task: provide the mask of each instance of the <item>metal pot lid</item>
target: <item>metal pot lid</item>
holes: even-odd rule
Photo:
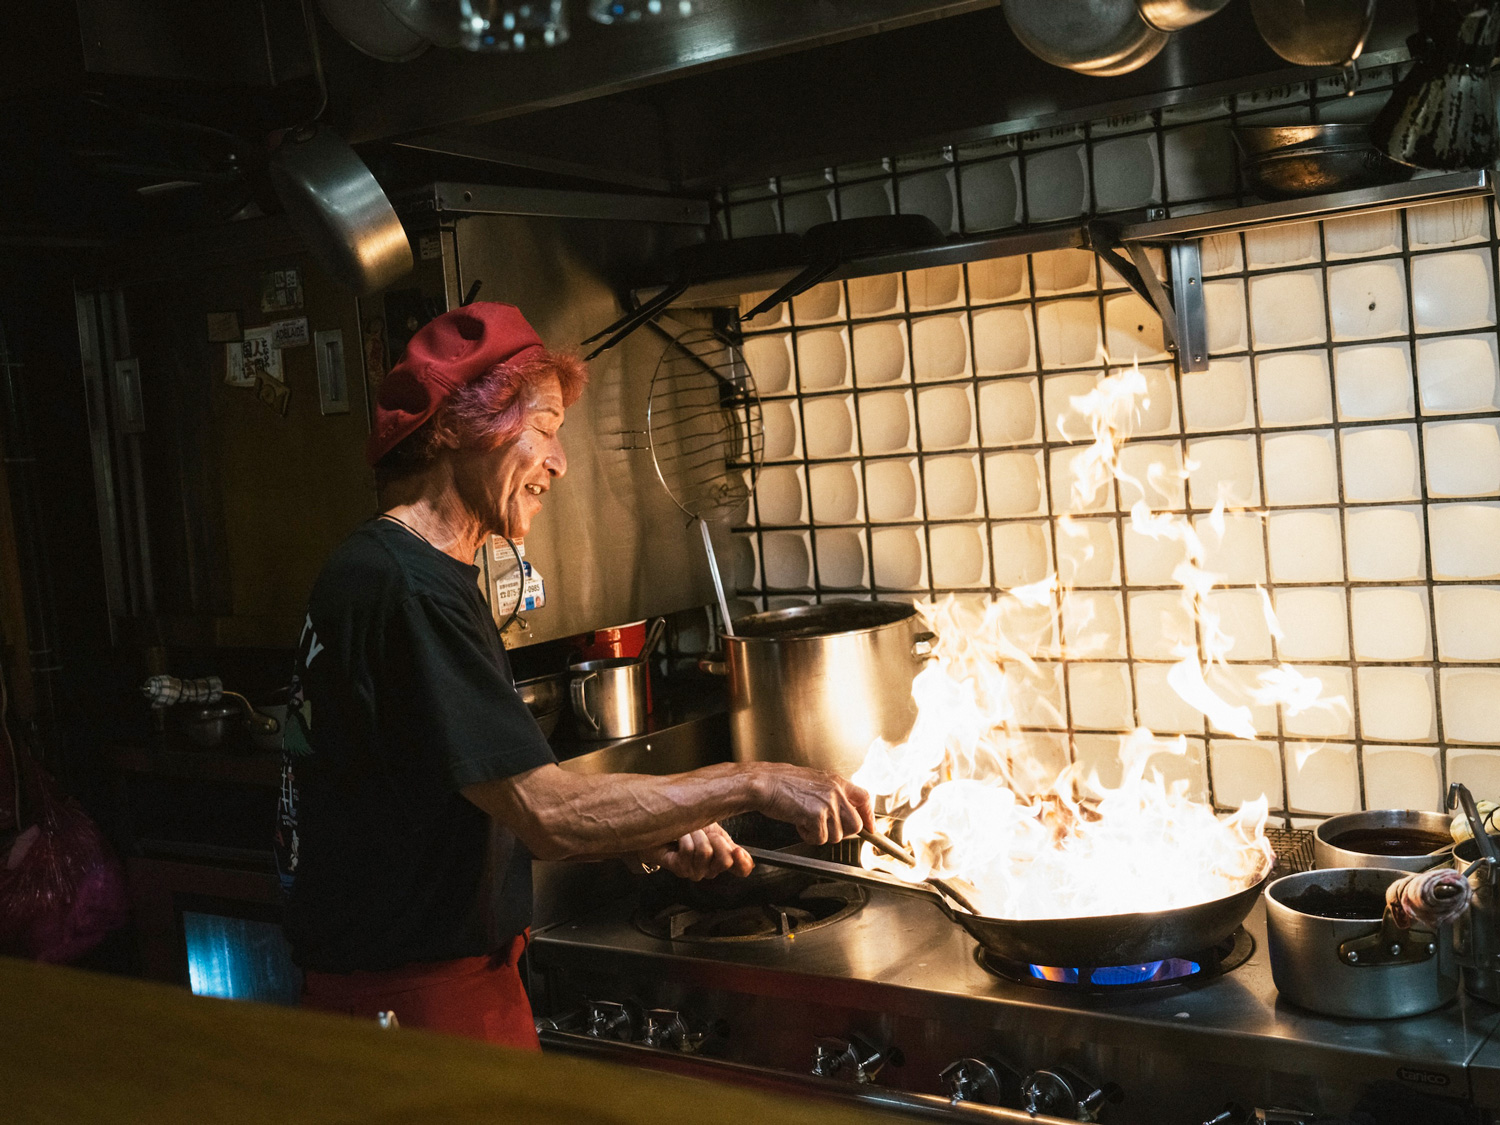
[[[809,606],[796,606],[742,617],[733,622],[733,640],[765,640],[812,639],[879,629],[912,619],[917,614],[913,606],[902,603],[845,601]]]

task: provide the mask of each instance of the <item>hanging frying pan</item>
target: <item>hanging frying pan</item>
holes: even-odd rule
[[[1114,76],[1132,71],[1149,62],[1165,47],[1170,35],[1146,21],[1134,0],[1003,0],[1003,13],[1012,31],[1027,50],[1052,65],[1099,77]]]
[[[269,160],[270,181],[290,223],[316,261],[326,272],[360,296],[381,289],[410,272],[414,264],[410,244],[400,220],[373,175],[350,146],[318,121],[328,101],[316,28],[308,0],[302,2],[319,94],[319,106],[308,122],[288,130]]]
[[[1296,65],[1316,67],[1340,67],[1348,65],[1359,57],[1374,20],[1376,0],[1251,0],[1252,17],[1265,42],[1283,59]]]
[[[324,16],[338,33],[359,51],[382,62],[396,63],[410,61],[425,52],[431,44],[396,8],[410,6],[389,0],[318,0],[318,5]],[[456,15],[455,11],[455,42],[456,38]]]
[[[1137,7],[1143,19],[1154,28],[1167,32],[1175,32],[1195,24],[1215,14],[1228,4],[1228,0],[1136,0]]]

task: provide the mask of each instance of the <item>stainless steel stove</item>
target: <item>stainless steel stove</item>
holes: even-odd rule
[[[534,1007],[542,1018],[544,1046],[758,1085],[849,1099],[925,1117],[1017,1121],[1097,1120],[1116,1123],[1295,1122],[1376,1106],[1379,1121],[1489,1121],[1500,1106],[1500,1042],[1491,1043],[1500,1010],[1465,995],[1429,1015],[1390,1021],[1354,1021],[1315,1016],[1278,999],[1266,955],[1263,906],[1257,905],[1240,933],[1220,951],[1206,951],[1192,975],[1174,980],[1142,979],[1185,969],[1181,964],[1123,973],[1124,985],[1097,979],[1077,985],[1040,979],[1026,966],[985,966],[968,936],[926,903],[877,889],[824,925],[775,924],[714,941],[696,917],[672,939],[672,920],[643,925],[640,904],[629,895],[536,932],[530,955]]]

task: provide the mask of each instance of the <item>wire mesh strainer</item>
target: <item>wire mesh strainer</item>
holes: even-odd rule
[[[721,520],[744,508],[750,499],[764,451],[764,430],[761,407],[752,375],[736,342],[714,329],[684,327],[665,317],[651,326],[668,339],[650,386],[647,419],[649,445],[658,477],[680,510],[699,523],[725,627],[729,629],[728,607],[707,524]]]

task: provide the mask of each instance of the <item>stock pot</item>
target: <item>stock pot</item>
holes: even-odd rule
[[[908,734],[916,714],[911,695],[912,680],[924,661],[926,634],[913,606],[898,603],[851,601],[792,607],[738,618],[724,641],[730,690],[730,722],[734,758],[742,762],[775,761],[813,767],[849,776],[862,764],[869,746],[877,737],[897,743]]]

